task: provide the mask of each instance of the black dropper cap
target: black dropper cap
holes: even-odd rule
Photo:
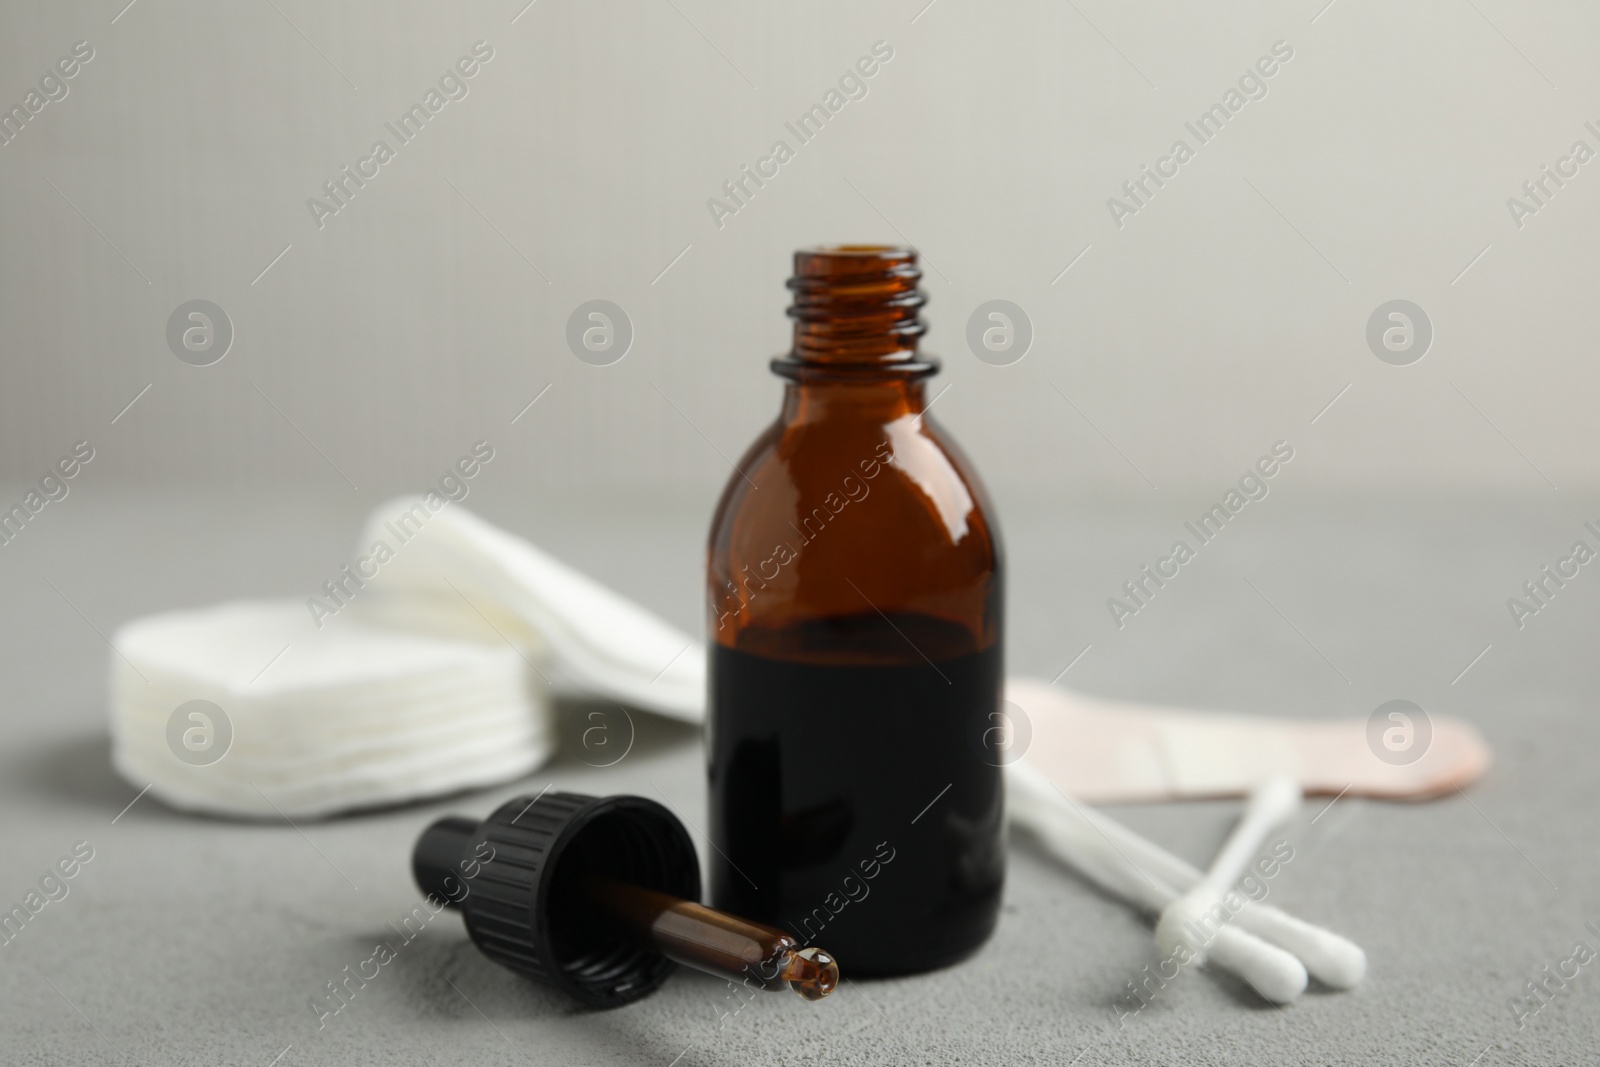
[[[595,907],[586,889],[597,879],[610,879],[692,901],[699,899],[701,887],[696,848],[682,824],[666,807],[646,798],[622,795],[604,798],[549,792],[510,800],[481,822],[453,816],[437,821],[420,836],[413,851],[413,873],[420,890],[461,911],[470,937],[485,954],[512,970],[556,987],[592,1007],[615,1007],[637,1000],[655,990],[677,966],[663,955],[637,943]]]

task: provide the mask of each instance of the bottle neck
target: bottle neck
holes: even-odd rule
[[[926,328],[918,313],[927,299],[917,285],[921,275],[915,250],[877,246],[838,246],[796,252],[795,272],[788,284],[795,297],[788,313],[795,322],[791,352],[771,362],[774,372],[797,381],[920,379],[937,371],[937,364],[920,356],[917,345]]]
[[[895,374],[860,372],[850,375],[800,373],[786,385],[780,421],[787,425],[840,421],[885,425],[901,418],[920,415],[926,407],[925,375],[911,375],[902,372]]]

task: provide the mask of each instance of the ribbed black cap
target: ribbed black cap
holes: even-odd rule
[[[601,798],[563,792],[511,799],[481,823],[454,816],[437,821],[419,837],[413,853],[413,874],[420,889],[461,910],[471,938],[484,953],[510,969],[559,988],[586,1005],[610,1008],[637,1000],[656,989],[677,965],[658,953],[633,942],[589,902],[583,889],[590,878],[605,877],[697,902],[701,891],[697,852],[682,823],[666,807],[646,798],[623,795]]]

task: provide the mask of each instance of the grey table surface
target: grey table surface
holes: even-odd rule
[[[650,999],[617,1011],[589,1014],[496,966],[472,949],[456,916],[442,915],[323,1027],[307,1001],[371,950],[418,901],[406,860],[417,830],[447,810],[481,815],[508,797],[545,787],[658,795],[703,826],[702,764],[698,731],[642,716],[635,751],[605,771],[585,766],[570,731],[561,755],[528,779],[483,792],[308,825],[244,824],[177,814],[119,778],[109,765],[105,694],[109,635],[121,621],[156,610],[251,595],[308,596],[345,558],[369,501],[262,486],[226,495],[82,486],[0,551],[5,640],[0,643],[0,901],[9,909],[74,842],[89,841],[95,857],[0,953],[0,1061],[19,1064],[537,1064],[952,1063],[1590,1064],[1600,1057],[1600,961],[1585,965],[1519,1026],[1511,1001],[1583,943],[1600,950],[1600,864],[1595,834],[1599,578],[1587,568],[1518,631],[1504,602],[1600,519],[1600,502],[1563,495],[1374,499],[1281,488],[1248,510],[1121,631],[1112,624],[1104,599],[1166,548],[1204,502],[1000,499],[1010,563],[1009,670],[1051,678],[1089,646],[1060,683],[1106,695],[1291,716],[1365,716],[1395,696],[1479,725],[1496,752],[1489,775],[1463,795],[1421,804],[1313,800],[1291,833],[1297,857],[1275,882],[1273,900],[1355,938],[1370,954],[1370,978],[1353,993],[1314,991],[1281,1011],[1208,972],[1184,974],[1136,1016],[1118,1021],[1111,1003],[1157,954],[1142,920],[1013,837],[1002,921],[992,941],[970,962],[928,976],[847,984],[825,1003],[765,995],[734,1014],[719,981],[683,972]],[[695,631],[702,540],[710,499],[604,501],[501,490],[478,494],[469,505]],[[1221,801],[1121,807],[1114,814],[1194,861],[1207,863],[1239,807]]]

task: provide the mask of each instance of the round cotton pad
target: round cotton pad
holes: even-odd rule
[[[114,765],[129,782],[180,808],[247,817],[318,816],[503,782],[527,774],[549,757],[556,743],[546,687],[518,652],[507,645],[421,635],[336,617],[318,628],[299,601],[249,601],[141,618],[118,630],[111,659],[111,717]]]

